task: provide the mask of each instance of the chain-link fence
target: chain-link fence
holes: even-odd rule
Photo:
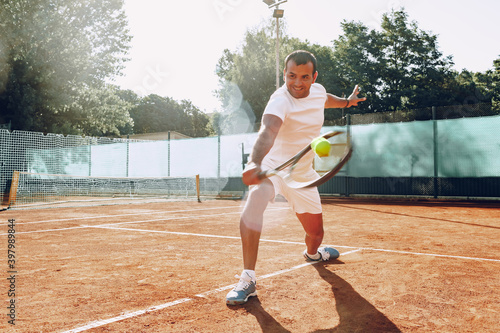
[[[321,187],[320,192],[347,195],[379,195],[447,197],[500,197],[500,137],[495,133],[500,123],[500,112],[494,109],[491,104],[464,105],[428,108],[406,111],[396,111],[366,114],[349,114],[333,123],[350,126],[355,146],[355,152],[344,173]]]
[[[366,114],[349,114],[336,122],[336,126],[324,126],[323,131],[349,127],[355,149],[351,159],[338,176],[320,187],[320,192],[327,194],[350,195],[364,195],[500,197],[500,136],[496,133],[500,127],[500,114],[488,104],[479,104]],[[101,177],[184,177],[200,174],[202,184],[215,184],[219,191],[244,192],[244,187],[240,180],[244,157],[250,152],[258,134],[252,133],[214,137],[158,141],[149,141],[56,135],[0,129],[0,187],[6,199],[14,171],[48,174]]]

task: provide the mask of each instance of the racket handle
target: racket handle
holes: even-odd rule
[[[279,173],[275,170],[270,170],[263,172],[259,173],[258,178],[261,180],[265,179],[278,174]]]

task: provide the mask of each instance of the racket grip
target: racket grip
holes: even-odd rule
[[[277,174],[278,174],[278,172],[274,170],[270,170],[263,172],[259,173],[258,178],[261,180],[268,178]]]
[[[262,172],[258,174],[258,179],[261,180],[266,179],[267,177],[267,172]]]

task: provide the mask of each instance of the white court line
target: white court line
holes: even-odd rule
[[[17,232],[17,234],[23,234],[47,232],[54,232],[68,230],[92,228],[98,228],[114,230],[119,230],[141,232],[173,234],[189,236],[235,239],[240,239],[240,237],[190,233],[153,230],[129,228],[123,228],[113,227],[114,225],[129,224],[152,222],[162,220],[169,220],[167,219],[155,219],[151,220],[106,224],[91,226],[85,225],[74,227],[55,229],[41,230],[25,232]],[[357,249],[359,248],[366,251],[370,251],[394,253],[424,256],[440,257],[444,258],[457,259],[472,260],[481,261],[500,262],[500,259],[483,258],[463,256],[449,255],[430,253],[425,253],[405,251],[372,248],[337,245],[332,245],[333,247]],[[297,244],[295,245],[303,244],[303,242],[296,242],[273,240],[269,240],[261,237],[260,242],[272,242],[286,244]],[[239,214],[239,212],[235,213],[230,213],[196,216],[197,217],[215,216],[220,215],[235,214]],[[184,218],[195,218],[193,217],[181,217]]]
[[[104,229],[154,233],[173,234],[189,236],[206,237],[232,239],[240,239],[240,237],[190,233],[182,232],[174,232],[153,230],[113,227],[116,225],[150,222],[161,220],[180,219],[190,218],[194,219],[199,217],[214,216],[232,214],[239,214],[239,211],[231,213],[209,215],[182,217],[155,219],[151,220],[113,223],[91,226],[82,226],[66,228],[27,232],[21,232],[24,233],[56,231],[75,229],[92,228],[99,228]],[[124,314],[110,319],[92,322],[86,325],[66,332],[80,332],[111,323],[138,316],[146,313],[163,309],[193,300],[196,298],[185,298],[179,300],[152,307],[146,309]],[[373,251],[393,253],[417,255],[459,259],[476,260],[485,261],[500,262],[498,259],[490,259],[447,255],[426,253],[370,248],[364,248],[348,246],[333,245],[334,247],[355,249],[341,254],[343,256],[360,251]],[[315,263],[306,263],[287,269],[261,276],[259,279],[263,279],[282,274],[310,265]],[[233,288],[236,285],[234,284],[219,288],[195,295],[197,297],[205,297],[209,295]],[[303,245],[303,242],[297,242],[261,239],[261,242],[269,242],[289,244]],[[278,208],[274,210],[289,209],[287,208]],[[90,220],[96,217],[89,217]]]
[[[290,272],[294,270],[302,268],[311,265],[318,263],[316,262],[309,262],[299,265],[286,269],[264,275],[258,277],[257,280],[260,280],[279,275]],[[234,284],[232,285],[231,285],[220,288],[200,294],[195,295],[195,296],[200,297],[205,297],[211,294],[217,293],[217,292],[230,289],[234,287],[236,285]],[[358,248],[359,249],[357,249],[342,253],[341,256],[344,256],[363,250]]]
[[[108,324],[131,318],[170,307],[180,304],[195,300],[195,298],[184,298],[178,300],[160,305],[150,307],[144,310],[140,310],[104,320],[100,320],[92,322],[84,326],[63,332],[61,333],[74,333],[81,332]],[[293,267],[257,277],[258,281],[271,277],[286,273],[311,265],[318,263],[316,262],[309,262],[304,264],[298,265]],[[194,295],[199,298],[203,298],[216,293],[234,288],[237,284],[233,284]],[[358,249],[341,254],[343,256],[362,250]]]
[[[184,298],[171,302],[156,306],[151,307],[143,310],[139,310],[134,312],[126,313],[122,315],[104,320],[95,321],[83,326],[63,332],[64,333],[73,333],[82,332],[87,330],[123,320],[135,317],[151,312],[159,310],[170,307],[175,305],[180,304],[193,300],[192,298]]]
[[[123,228],[113,227],[106,225],[97,225],[95,226],[87,226],[85,227],[91,228],[106,229],[113,230],[136,231],[140,232],[157,233],[169,234],[180,235],[193,236],[204,237],[215,238],[236,239],[240,239],[240,237],[232,236],[215,235],[205,234],[188,233],[184,232],[173,232],[158,230],[137,229],[131,228]]]
[[[110,223],[103,224],[95,226],[108,226],[128,224],[132,224],[152,222],[163,221],[175,220],[188,219],[194,219],[208,217],[226,215],[230,215],[241,214],[238,210],[237,212],[222,213],[218,214],[197,215],[191,216],[192,215],[187,216],[177,217],[166,217],[155,219],[137,221],[133,221]],[[22,232],[16,232],[16,234],[25,234],[38,233],[60,231],[78,229],[93,227],[88,225],[82,225],[82,226],[62,228],[55,229],[39,230],[30,231]],[[275,208],[268,210],[271,211],[284,210],[289,208]],[[92,216],[87,219],[95,219]],[[8,233],[3,233],[2,236]],[[64,219],[59,221],[65,221]]]
[[[500,262],[500,259],[493,259],[473,257],[450,255],[404,251],[372,248],[337,245],[329,245],[333,247],[356,249],[367,251],[383,252],[403,254],[423,256],[441,257],[446,258],[485,261]],[[229,236],[205,234],[192,233],[157,230],[112,227],[107,225],[98,225],[94,226],[86,226],[90,228],[97,228],[115,230],[120,230],[153,233],[157,233],[181,235],[201,237],[235,239],[240,239],[240,237],[233,236]],[[269,242],[285,244],[304,245],[304,243],[302,242],[284,241],[261,238],[259,242]]]
[[[165,214],[192,212],[210,210],[222,209],[237,208],[241,208],[238,206],[228,206],[224,207],[204,208],[196,209],[192,209],[169,211],[157,211],[153,212],[133,213],[110,215],[90,216],[69,218],[49,220],[36,221],[28,222],[19,222],[15,224],[19,225],[30,224],[49,223],[67,221],[86,220],[91,219],[112,218],[129,216],[142,215]]]
[[[115,230],[134,231],[139,232],[168,234],[189,236],[204,237],[211,238],[215,238],[234,239],[239,240],[242,238],[239,236],[229,236],[219,235],[203,234],[195,233],[179,232],[159,230],[138,229],[132,228],[124,228],[114,227],[106,225],[96,225],[94,226],[87,226],[85,227],[92,228]],[[284,241],[280,240],[276,240],[261,238],[259,242],[265,242],[285,244],[300,245],[304,245],[304,242]],[[332,245],[333,247],[348,248],[352,248],[359,249],[359,247],[344,246],[336,245]]]
[[[69,333],[80,332],[126,319],[139,316],[143,314],[174,306],[178,304],[185,303],[193,300],[196,298],[184,298],[179,300],[152,307],[146,309],[124,314],[116,317],[105,320],[95,321],[83,326],[63,333]],[[189,236],[217,238],[234,239],[240,239],[240,237],[232,236],[227,236],[204,234],[181,232],[175,232],[156,230],[139,229],[115,227],[109,224],[105,225],[83,226],[79,228],[92,228],[141,232],[153,233],[172,234]],[[375,251],[393,253],[430,256],[439,257],[461,259],[489,261],[500,262],[500,260],[494,259],[475,258],[471,257],[444,255],[438,254],[420,253],[405,251],[390,250],[370,248],[361,248],[357,247],[332,245],[335,247],[344,248],[349,248],[354,249],[340,255],[343,256],[361,251]],[[282,274],[314,264],[314,263],[306,263],[258,277],[259,280],[265,279],[271,277]],[[233,284],[194,295],[197,297],[203,298],[216,293],[233,288],[237,284]],[[303,242],[297,242],[261,239],[261,242],[269,242],[291,244],[303,245]]]
[[[79,229],[84,228],[101,227],[117,225],[142,223],[162,221],[176,220],[189,219],[194,219],[204,217],[217,216],[224,215],[239,214],[239,212],[234,212],[230,213],[223,213],[217,214],[201,215],[191,216],[163,218],[154,219],[138,221],[130,221],[124,222],[110,223],[93,226],[88,225],[84,225],[77,227],[72,227],[56,229],[41,230],[37,230],[24,232],[17,232],[17,234],[28,234],[32,233],[51,232],[65,230]]]
[[[386,252],[404,254],[408,254],[422,256],[427,256],[440,257],[452,259],[461,259],[470,260],[485,261],[500,262],[500,259],[493,259],[483,258],[473,257],[461,256],[451,255],[435,254],[427,253],[411,252],[407,251],[391,250],[384,249],[364,248],[360,248],[360,249],[369,251]]]
[[[16,234],[25,234],[38,233],[49,232],[53,232],[69,230],[80,229],[85,229],[89,227],[87,226],[76,226],[74,227],[62,228],[56,229],[52,229],[40,230],[25,232],[16,232]],[[7,235],[5,234],[0,234],[1,235]]]

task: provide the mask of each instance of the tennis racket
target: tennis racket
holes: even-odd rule
[[[314,152],[310,144],[305,147],[297,154],[276,168],[262,172],[259,176],[260,180],[274,176],[278,176],[283,179],[287,186],[294,188],[302,188],[315,187],[324,183],[336,175],[349,160],[353,152],[349,132],[333,131],[322,135],[323,138],[327,139],[330,143],[330,153],[328,157],[319,158]],[[310,166],[311,156],[310,154],[314,154],[313,163],[321,165],[315,168],[319,175],[314,179],[300,179],[295,172],[297,170],[305,166]],[[344,136],[344,140],[335,140],[335,137]]]

